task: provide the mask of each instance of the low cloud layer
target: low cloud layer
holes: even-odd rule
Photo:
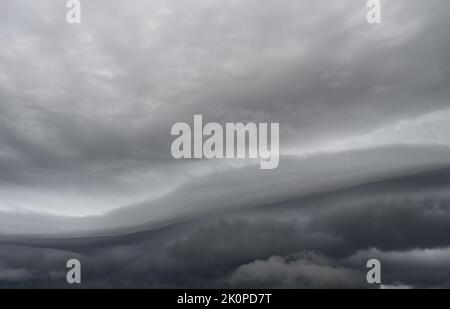
[[[0,4],[0,287],[64,286],[66,260],[75,257],[82,259],[86,287],[369,287],[365,282],[365,259],[378,256],[383,264],[384,286],[448,287],[449,214],[450,118],[450,58],[448,0],[382,1],[383,22],[378,26],[365,23],[366,3],[358,0],[328,1],[266,1],[263,6],[258,0],[128,1],[82,1],[82,23],[74,26],[65,22],[65,1],[47,0],[36,2],[6,0]],[[207,122],[280,122],[280,167],[274,171],[260,171],[257,161],[221,160],[174,160],[170,153],[172,124],[182,121],[192,123],[194,114],[202,114]]]
[[[448,260],[450,241],[448,237],[450,223],[449,178],[448,169],[403,177],[342,189],[242,211],[237,211],[151,230],[111,237],[93,237],[57,239],[31,239],[3,238],[1,249],[2,287],[46,286],[65,287],[65,261],[76,256],[83,263],[83,287],[223,287],[305,288],[380,288],[366,283],[366,261],[376,258],[382,262],[382,282],[384,287],[449,287],[448,275],[450,271]]]

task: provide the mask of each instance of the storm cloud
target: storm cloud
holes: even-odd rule
[[[47,0],[37,2],[5,0],[0,6],[0,287],[65,287],[65,261],[78,257],[82,262],[85,287],[254,287],[309,288],[370,287],[365,281],[365,262],[372,257],[383,261],[383,286],[449,287],[450,209],[450,53],[448,0],[382,1],[383,23],[376,25],[367,24],[365,1],[353,0],[334,1],[248,0],[138,1],[82,1],[82,24],[67,24],[65,1]],[[278,122],[280,126],[280,168],[262,172],[254,160],[174,160],[170,153],[172,124],[182,122],[192,123],[194,114],[201,114],[209,122]]]

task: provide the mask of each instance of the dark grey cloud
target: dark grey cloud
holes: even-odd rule
[[[360,288],[368,285],[364,281],[365,276],[363,272],[347,268],[335,266],[326,258],[318,254],[307,252],[297,255],[292,255],[285,257],[274,256],[264,261],[258,260],[248,264],[240,266],[233,274],[230,280],[233,285],[253,288],[257,287],[266,288]]]
[[[180,185],[162,196],[116,209],[101,215],[81,216],[60,216],[36,211],[10,212],[6,211],[0,218],[0,231],[5,235],[23,235],[38,234],[43,236],[76,234],[88,236],[99,235],[110,235],[149,229],[209,216],[227,211],[256,208],[260,206],[305,196],[315,193],[325,192],[409,174],[446,167],[449,155],[446,147],[425,147],[410,146],[406,147],[386,147],[367,150],[358,150],[332,154],[324,154],[306,158],[299,158],[295,156],[282,156],[282,163],[279,168],[270,173],[270,177],[255,165],[226,167],[206,176],[204,172],[190,175],[189,183]],[[66,208],[79,203],[76,194],[73,200],[67,198],[73,195],[66,195],[63,200]],[[91,180],[76,187],[81,192],[90,193],[92,184]],[[113,197],[108,197],[108,187],[104,188],[104,193],[96,187],[95,194],[104,194],[108,199],[115,198],[115,194],[125,194],[121,191],[111,193]],[[13,193],[7,192],[2,198],[6,199]],[[61,190],[58,186],[56,177],[53,183]],[[36,202],[35,196],[31,194],[32,201]],[[112,183],[109,188],[114,188],[116,184]],[[219,164],[213,161],[209,165]],[[70,178],[65,179],[70,182]]]
[[[405,177],[396,178],[309,196],[246,210],[232,211],[228,213],[122,236],[48,239],[3,238],[1,253],[3,277],[0,281],[3,287],[46,286],[67,287],[64,281],[64,262],[71,257],[78,257],[83,263],[83,287],[252,287],[277,288],[374,288],[365,282],[366,261],[376,257],[382,262],[383,286],[434,287],[448,287],[448,259],[450,240],[447,236],[449,223],[449,196],[441,189],[448,188],[449,170],[439,170]]]
[[[0,287],[63,286],[66,259],[76,256],[82,260],[86,287],[368,287],[363,281],[365,259],[376,255],[384,262],[384,285],[449,287],[448,264],[444,261],[449,247],[449,181],[450,111],[449,106],[450,58],[448,0],[383,2],[383,24],[375,26],[365,23],[365,1],[266,1],[262,6],[259,0],[227,1],[83,1],[81,25],[70,25],[65,22],[65,1],[45,0],[34,3],[7,0],[0,5]],[[250,121],[279,122],[281,130],[280,168],[269,172],[260,171],[252,161],[175,161],[170,156],[170,127],[179,120],[191,123],[193,114],[202,113],[207,121],[226,122]]]
[[[446,129],[448,113],[415,130],[424,115],[446,109],[448,101],[449,62],[447,2],[442,0],[384,3],[384,23],[376,28],[365,23],[365,5],[355,0],[332,4],[327,1],[270,1],[263,6],[254,0],[247,0],[240,3],[196,1],[190,4],[173,1],[131,2],[126,4],[119,1],[93,1],[83,4],[83,22],[76,26],[65,23],[65,5],[59,1],[47,0],[36,5],[25,1],[7,1],[2,4],[0,65],[1,69],[0,131],[2,179],[7,187],[11,182],[20,197],[8,199],[9,208],[46,211],[56,214],[77,215],[96,214],[159,196],[184,183],[201,168],[205,174],[215,173],[215,165],[172,162],[170,155],[170,128],[175,121],[190,121],[194,113],[202,113],[211,121],[279,121],[281,126],[281,152],[298,154],[327,150],[337,142],[344,141],[344,148],[377,146],[384,143],[421,143],[450,144],[447,136],[429,137]],[[399,123],[411,120],[412,124],[401,135],[393,135]],[[65,200],[61,193],[77,201],[68,207],[57,206]],[[357,137],[369,135],[364,143]],[[429,132],[421,137],[417,131]]]
[[[401,250],[415,248],[436,248],[448,246],[449,223],[449,215],[450,207],[448,196],[441,198],[437,197],[420,200],[415,200],[411,198],[389,202],[380,201],[362,208],[357,205],[349,208],[344,206],[334,210],[329,214],[318,216],[312,223],[310,227],[314,230],[324,231],[348,241],[348,245],[354,248],[367,248],[375,247],[384,250]],[[416,228],[421,227],[419,232]]]

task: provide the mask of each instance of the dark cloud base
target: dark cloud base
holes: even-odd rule
[[[450,287],[450,170],[437,167],[449,167],[450,124],[450,58],[448,0],[383,1],[383,22],[379,25],[366,24],[366,0],[270,1],[180,1],[84,1],[82,23],[76,26],[65,23],[65,1],[1,1],[0,20],[0,288],[69,287],[65,282],[66,261],[75,257],[82,261],[83,287],[105,288],[138,287],[189,287],[372,288],[365,283],[366,260],[377,257],[382,263],[382,279],[385,286]],[[171,160],[172,124],[192,120],[192,115],[200,113],[210,122],[280,122],[280,167],[269,174],[227,161],[216,162]],[[37,236],[52,235],[52,239]]]
[[[244,211],[238,211],[209,218],[170,226],[162,229],[104,238],[2,240],[0,247],[0,288],[69,287],[65,282],[65,262],[72,257],[82,261],[83,287],[104,288],[211,288],[374,288],[365,282],[365,264],[368,259],[377,258],[382,262],[382,283],[387,286],[431,287],[450,287],[450,197],[448,188],[450,184],[450,170],[439,170],[411,176],[387,180],[323,194],[318,194]]]

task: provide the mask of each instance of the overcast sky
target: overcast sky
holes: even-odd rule
[[[178,286],[211,282],[233,286],[297,286],[296,273],[312,286],[360,286],[360,271],[355,265],[368,255],[379,255],[390,261],[392,284],[435,286],[450,284],[449,278],[439,281],[430,273],[428,277],[395,279],[398,261],[403,254],[414,265],[429,259],[430,250],[436,250],[436,261],[442,261],[450,275],[450,265],[445,261],[450,239],[436,235],[449,232],[448,176],[445,168],[450,166],[450,25],[448,0],[418,0],[382,1],[382,24],[373,26],[366,22],[366,1],[246,0],[138,1],[98,0],[82,1],[82,24],[67,24],[65,1],[0,0],[0,237],[35,235],[57,236],[98,236],[155,229],[184,221],[182,234],[202,238],[186,248],[210,248],[210,241],[237,223],[248,238],[248,244],[264,230],[275,239],[293,231],[301,235],[281,248],[262,248],[253,255],[224,257],[219,277],[173,282],[173,268],[167,274],[159,256],[148,257],[147,271],[161,270],[160,274],[129,285]],[[174,160],[170,154],[172,124],[182,121],[192,123],[194,114],[202,114],[205,122],[280,122],[280,166],[277,170],[261,171],[257,162],[228,160]],[[101,259],[110,259],[106,273],[131,260],[148,246],[155,246],[169,239],[173,247],[164,243],[164,255],[176,255],[174,269],[190,268],[188,276],[199,276],[195,266],[176,264],[195,254],[178,249],[183,241],[172,232],[159,238],[150,232],[120,255],[113,244],[104,244],[121,258],[99,257],[87,244],[68,249],[52,242],[56,252],[43,251],[38,254],[65,257],[69,249],[95,264]],[[0,247],[0,285],[48,276],[49,263],[38,270],[29,269],[8,258],[11,249]],[[374,205],[380,209],[380,224],[392,224],[392,234],[400,234],[391,245],[376,241],[378,230],[360,231],[361,239],[354,240],[347,231],[360,226]],[[405,231],[412,223],[400,220],[405,212],[419,224],[441,225],[419,243],[418,236]],[[287,217],[271,223],[262,206],[275,210],[280,201]],[[120,285],[140,267],[121,270],[110,285]],[[387,182],[371,189],[371,196],[362,195],[364,185],[375,182]],[[322,197],[315,204],[298,202],[314,193]],[[247,210],[248,220],[236,222],[232,214]],[[208,239],[198,234],[204,224],[214,230]],[[18,246],[24,261],[36,250]],[[261,268],[275,271],[263,278],[255,276]],[[412,176],[432,170],[442,171],[437,175]],[[226,212],[224,226],[214,221]],[[231,252],[239,252],[239,245],[230,244]],[[401,185],[388,182],[403,177]],[[285,222],[292,215],[299,222]],[[387,223],[381,219],[385,215],[393,220]],[[92,284],[101,279],[92,274]]]

